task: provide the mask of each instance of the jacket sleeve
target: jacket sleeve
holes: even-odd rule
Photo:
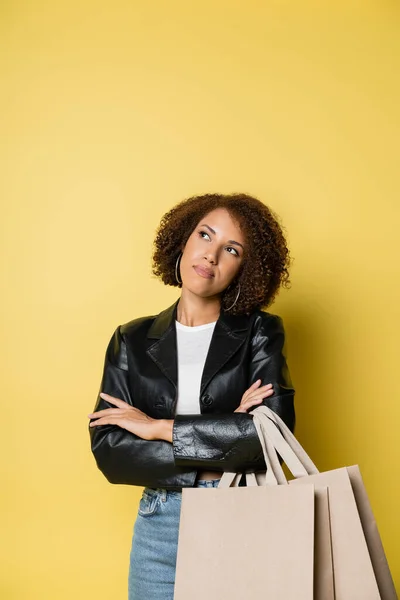
[[[192,468],[180,467],[175,464],[171,443],[161,440],[145,440],[126,430],[116,425],[107,424],[94,427],[88,426],[90,435],[91,449],[98,467],[110,483],[155,487],[182,487],[193,484],[196,473]],[[119,326],[115,331],[107,347],[102,378],[99,393],[103,392],[121,399],[134,407],[134,400],[131,396],[129,382],[126,346]],[[116,407],[103,399],[98,395],[94,411]]]
[[[181,466],[185,465],[209,470],[236,472],[262,470],[266,468],[261,447],[253,421],[253,416],[247,413],[234,413],[218,415],[177,415],[174,420],[173,433],[173,451],[176,465]],[[263,403],[277,413],[285,422],[290,429],[294,431],[295,420],[294,405],[294,393],[285,355],[285,334],[282,319],[278,315],[266,314],[261,320],[251,343],[251,354],[247,390],[257,379],[261,379],[260,387],[269,383],[273,384],[274,394],[264,399]]]

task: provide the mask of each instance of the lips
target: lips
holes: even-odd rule
[[[212,279],[214,276],[211,270],[205,268],[198,265],[196,265],[193,267],[196,272],[201,276],[208,279]]]

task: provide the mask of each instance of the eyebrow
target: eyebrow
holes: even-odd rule
[[[237,242],[233,240],[228,240],[228,244],[229,243],[240,246],[243,250],[245,250],[244,249],[243,245],[238,242]],[[204,223],[204,224],[201,225],[207,227],[213,234],[217,233],[211,227]]]

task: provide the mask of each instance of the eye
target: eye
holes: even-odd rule
[[[202,236],[203,234],[207,236],[210,238],[209,234],[206,232],[202,230],[201,229],[198,233],[201,238],[204,239]],[[240,255],[235,248],[231,247],[227,247],[228,250],[234,250],[234,256],[235,254],[238,258]],[[231,253],[232,255],[232,252],[228,252]]]

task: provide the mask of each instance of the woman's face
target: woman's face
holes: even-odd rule
[[[225,208],[218,208],[205,215],[199,222],[187,240],[179,265],[182,285],[194,293],[203,297],[214,296],[222,293],[225,288],[232,282],[238,272],[244,256],[245,240],[240,228]]]

